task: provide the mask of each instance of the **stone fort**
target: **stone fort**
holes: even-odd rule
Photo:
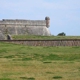
[[[29,20],[15,19],[16,20],[10,19],[6,19],[0,20],[0,35],[4,34],[3,35],[9,34],[12,35],[25,35],[23,34],[30,35],[39,35],[46,36],[50,36],[51,34],[48,28],[49,28],[50,24],[50,18],[49,17],[45,17],[45,20]]]

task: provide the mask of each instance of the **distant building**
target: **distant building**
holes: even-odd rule
[[[20,19],[22,20],[18,19],[14,19],[16,20],[10,19],[6,19],[0,20],[0,32],[5,35],[5,34],[16,35],[22,35],[26,34],[29,35],[27,34],[32,35],[39,35],[46,36],[50,36],[51,34],[48,28],[50,25],[50,18],[49,17],[45,17],[45,20],[24,20]]]

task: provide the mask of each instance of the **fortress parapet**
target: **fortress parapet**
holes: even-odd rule
[[[4,34],[8,34],[13,35],[17,34],[15,35],[23,34],[36,35],[43,35],[47,36],[51,35],[48,29],[48,28],[50,25],[50,18],[49,17],[45,17],[45,20],[31,20],[17,19],[6,19],[0,20],[0,31]]]

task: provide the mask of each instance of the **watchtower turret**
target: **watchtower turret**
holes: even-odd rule
[[[45,17],[46,23],[46,24],[47,29],[50,25],[50,18],[49,17]]]

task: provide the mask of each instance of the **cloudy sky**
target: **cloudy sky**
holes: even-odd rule
[[[46,16],[49,16],[50,18],[50,27],[49,29],[52,35],[57,35],[58,33],[65,32],[66,34],[67,35],[80,36],[80,0],[0,0],[0,20],[3,19],[24,19],[39,20],[44,20]]]

